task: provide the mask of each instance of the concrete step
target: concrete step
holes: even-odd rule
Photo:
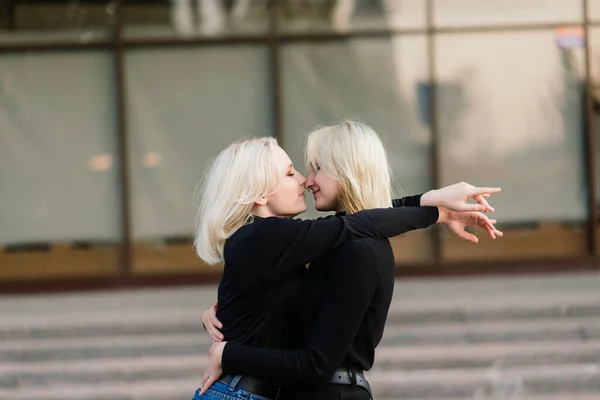
[[[408,347],[378,348],[375,366],[371,374],[383,371],[409,371],[420,370],[424,372],[428,369],[435,371],[448,368],[463,369],[513,368],[519,366],[537,366],[567,364],[592,364],[600,361],[600,341],[594,342],[557,342],[529,344],[517,343],[494,345],[442,346],[419,349]],[[154,379],[182,379],[201,375],[206,364],[205,354],[195,354],[109,358],[96,358],[67,360],[29,361],[7,361],[0,363],[0,387],[33,386],[88,382],[92,384],[109,381],[114,382]]]
[[[405,398],[409,399],[444,398],[487,398],[497,396],[520,398],[519,396],[544,395],[565,393],[570,395],[579,394],[600,394],[600,367],[598,363],[592,364],[582,364],[551,366],[507,368],[435,370],[419,371],[383,371],[371,372],[367,376],[373,388],[374,398]]]
[[[90,313],[72,313],[60,315],[8,317],[0,321],[0,339],[6,340],[19,339],[42,339],[103,336],[116,336],[150,334],[192,333],[204,331],[202,323],[202,310],[191,311],[187,310],[181,311],[157,309],[150,309],[146,310],[127,310],[118,313],[97,311]]]
[[[381,344],[385,346],[394,345],[430,345],[438,343],[451,344],[498,342],[515,341],[564,340],[581,340],[600,339],[600,317],[588,317],[586,318],[542,319],[530,321],[516,321],[512,320],[467,322],[452,323],[399,325],[391,323],[387,324]]]
[[[187,379],[195,379],[202,376],[207,360],[206,356],[192,355],[166,356],[124,358],[65,361],[23,362],[8,362],[0,363],[0,388],[37,387],[46,386],[50,387],[68,384],[80,384],[87,383],[93,385],[105,382],[122,383],[151,380]]]
[[[600,291],[600,274],[579,276],[479,279],[398,282],[383,341],[377,352],[375,368],[368,374],[378,400],[465,400],[469,399],[526,400],[600,400]],[[201,325],[201,313],[215,298],[214,289],[181,288],[109,293],[97,293],[0,299],[0,399],[78,400],[190,400],[200,381],[210,340]]]
[[[43,386],[21,387],[5,389],[0,388],[0,400],[150,400],[191,400],[201,381],[201,377],[189,379],[150,380],[129,382],[109,382],[93,384],[64,384],[51,387]]]
[[[600,339],[600,318],[572,318],[560,320],[555,319],[532,321],[505,321],[439,324],[425,326],[421,324],[387,326],[381,345],[385,347],[399,347],[416,346],[422,348],[440,345],[452,346],[481,343],[510,343],[546,341],[591,341]],[[168,333],[108,335],[35,339],[4,339],[0,344],[0,361],[30,361],[86,359],[116,357],[162,356],[169,355],[203,354],[210,347],[210,339],[201,327],[196,332],[186,333]]]
[[[491,301],[483,302],[473,299],[473,304],[464,304],[462,300],[458,305],[451,302],[444,304],[436,304],[428,306],[407,304],[403,305],[397,304],[392,304],[388,317],[388,321],[395,324],[436,323],[444,322],[453,323],[504,320],[511,320],[560,319],[600,316],[600,298],[593,301],[577,301],[565,299],[561,301],[546,299],[540,299],[533,301],[526,299],[518,299],[518,301]]]
[[[451,347],[443,346],[422,349],[408,348],[378,348],[375,366],[371,373],[383,371],[401,371],[455,369],[510,368],[526,366],[537,366],[567,364],[592,364],[600,361],[600,341],[587,343],[577,342],[530,344],[475,345]],[[68,360],[30,361],[16,361],[0,363],[0,387],[11,387],[33,385],[53,385],[59,383],[65,383],[133,381],[149,379],[179,379],[201,375],[206,364],[205,354],[186,354],[182,355],[105,358]]]
[[[600,391],[600,369],[598,364],[549,366],[531,368],[521,368],[462,370],[372,372],[368,374],[374,393],[374,398],[383,399],[446,399],[450,398],[463,399],[504,398],[520,399],[524,396],[542,396],[552,394],[556,399],[579,398],[575,395],[587,396],[598,395]],[[54,381],[52,385],[36,384],[0,388],[0,399],[42,399],[46,400],[61,399],[149,399],[190,399],[201,377],[189,377],[182,378],[163,379],[159,378],[127,381],[75,382]]]
[[[376,351],[376,361],[372,371],[401,370],[454,369],[504,367],[556,365],[563,364],[591,364],[600,362],[600,340],[588,341],[579,341],[566,341],[554,342],[473,344],[450,346],[443,345],[422,347],[406,346],[387,347],[379,346]]]
[[[203,331],[201,319],[203,308],[187,309],[158,308],[154,309],[125,308],[117,313],[113,310],[97,310],[92,313],[78,310],[65,313],[10,315],[3,315],[0,321],[0,339],[33,339],[111,335],[126,335],[188,333]],[[411,304],[393,304],[388,317],[388,326],[402,325],[417,326],[429,326],[443,324],[463,324],[502,321],[518,321],[522,323],[540,321],[568,321],[575,319],[600,317],[600,299],[558,299],[552,300],[544,298],[533,300],[480,302],[475,300],[469,304],[449,300],[447,304],[441,303],[420,306]]]
[[[210,338],[205,334],[168,334],[170,335],[119,336],[106,337],[21,340],[4,341],[0,343],[0,361],[48,361],[107,358],[139,357],[144,356],[189,355],[194,354],[200,356],[206,353],[210,346]]]

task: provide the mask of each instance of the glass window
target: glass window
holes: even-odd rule
[[[237,0],[233,1],[221,0],[173,0],[152,2],[136,1],[126,2],[123,6],[123,19],[125,26],[125,36],[130,37],[174,37],[183,39],[192,37],[258,34],[266,34],[269,28],[269,19],[268,0]]]
[[[502,226],[515,227],[521,234],[502,239],[503,245],[489,248],[502,249],[498,257],[578,254],[585,251],[584,226],[587,216],[583,142],[584,132],[584,52],[582,47],[562,48],[557,45],[555,31],[521,32],[508,33],[439,35],[436,39],[437,77],[439,86],[437,100],[441,181],[445,185],[463,180],[478,185],[502,186],[502,194],[494,196],[493,203],[498,210],[494,215]],[[491,253],[484,254],[488,247],[481,245],[464,256],[491,257]],[[457,246],[444,248],[448,255],[460,250]],[[511,240],[522,241],[521,245],[508,246]]]
[[[348,31],[371,30],[379,30],[387,28],[399,29],[424,28],[426,23],[425,1],[405,0],[347,0],[318,2],[283,0],[280,9],[280,29],[285,32],[331,31],[343,33]]]
[[[120,238],[117,150],[117,138],[115,129],[114,93],[111,54],[82,52],[58,54],[47,53],[33,54],[5,55],[0,58],[0,74],[2,89],[0,97],[0,186],[8,189],[0,200],[0,243],[89,240],[114,241]]]
[[[69,1],[65,0],[48,2],[30,1],[12,1],[2,0],[0,4],[0,43],[37,42],[69,42],[86,43],[110,40],[116,16],[116,2],[107,0],[92,2]]]
[[[587,0],[588,2],[588,20],[591,21],[599,22],[600,20],[600,0]]]
[[[595,149],[596,166],[595,177],[595,203],[596,211],[600,213],[600,85],[598,84],[600,81],[600,27],[591,27],[589,31],[590,49],[590,69],[593,100],[593,125],[596,144]],[[597,251],[600,251],[600,237],[598,237]]]
[[[136,242],[136,270],[173,270],[173,263],[179,268],[198,266],[200,262],[190,245],[195,221],[194,193],[208,162],[234,140],[250,136],[267,136],[272,134],[272,122],[268,50],[263,47],[229,47],[222,48],[151,50],[129,51],[126,55],[127,87],[127,109],[129,121],[133,231]],[[173,252],[169,259],[163,252]]]
[[[508,25],[542,23],[582,23],[583,17],[583,3],[579,0],[488,0],[484,1],[476,0],[434,0],[434,22],[436,26],[445,27],[477,26],[494,25]]]
[[[0,252],[0,279],[41,279],[49,277],[113,274],[118,271],[118,250],[121,238],[119,170],[114,100],[113,60],[111,54],[100,52],[80,52],[76,53],[28,53],[0,56],[0,186],[3,194],[0,199]]]
[[[304,169],[304,155],[305,135],[318,125],[336,122],[346,118],[359,120],[373,127],[385,143],[391,167],[401,187],[395,187],[397,195],[420,193],[431,188],[430,158],[431,140],[427,110],[423,105],[428,79],[426,39],[423,35],[388,39],[358,39],[341,43],[312,44],[296,44],[285,46],[282,52],[283,71],[284,137],[283,144],[295,164]],[[429,259],[428,238],[426,233],[420,240],[425,248],[410,246],[399,260]],[[311,217],[323,215],[315,211],[311,196],[306,196],[310,211],[306,214]],[[403,235],[406,243],[412,240],[408,235]]]

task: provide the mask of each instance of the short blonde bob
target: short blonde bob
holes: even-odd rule
[[[373,129],[363,123],[346,120],[338,124],[320,127],[308,134],[305,156],[305,161],[308,169],[314,171],[317,164],[326,173],[339,182],[339,191],[338,198],[339,206],[348,213],[354,213],[367,209],[391,207],[392,200],[391,189],[392,174],[388,164],[386,152],[383,143]]]
[[[278,145],[275,139],[270,137],[244,139],[233,143],[223,150],[210,164],[198,189],[201,197],[197,215],[194,243],[198,255],[208,264],[216,264],[224,261],[223,252],[225,242],[229,237],[250,220],[255,201],[268,194],[278,185],[277,166],[275,162],[275,151]]]

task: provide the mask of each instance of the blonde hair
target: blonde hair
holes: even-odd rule
[[[240,228],[250,221],[255,201],[268,194],[277,184],[277,167],[275,161],[275,150],[278,145],[275,139],[270,137],[244,139],[233,143],[223,150],[209,166],[199,187],[201,195],[197,216],[194,244],[198,255],[208,264],[215,264],[224,261],[223,253],[225,241]]]
[[[392,175],[388,164],[386,152],[382,142],[373,129],[366,125],[355,121],[344,121],[339,124],[321,127],[311,132],[308,136],[305,157],[307,168],[315,171],[315,164],[319,164],[320,168],[331,177],[337,180],[339,184],[338,203],[348,213],[355,213],[365,209],[390,207],[392,202],[391,195],[391,183]]]

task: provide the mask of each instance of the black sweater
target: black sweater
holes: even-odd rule
[[[318,220],[302,220],[272,217],[268,218],[255,218],[254,222],[239,229],[225,244],[225,265],[218,292],[219,308],[216,315],[224,325],[222,332],[229,345],[235,343],[270,348],[284,348],[294,325],[289,324],[285,313],[300,303],[306,271],[305,264],[331,253],[350,241],[363,238],[387,238],[412,230],[429,226],[435,223],[439,217],[437,207],[398,207],[400,208],[367,210],[348,216]],[[394,206],[418,204],[420,197],[416,196],[405,201],[395,202]]]
[[[311,263],[312,276],[307,283],[298,317],[310,328],[304,331],[306,345],[295,350],[270,349],[229,342],[225,346],[222,361],[224,373],[249,374],[270,381],[288,383],[305,383],[316,382],[328,378],[337,367],[346,366],[358,370],[369,370],[373,365],[375,348],[381,340],[393,292],[395,263],[389,240],[363,239],[348,243],[334,254]],[[303,390],[301,397],[309,395],[310,386],[285,388],[282,398],[289,398],[297,390]]]

